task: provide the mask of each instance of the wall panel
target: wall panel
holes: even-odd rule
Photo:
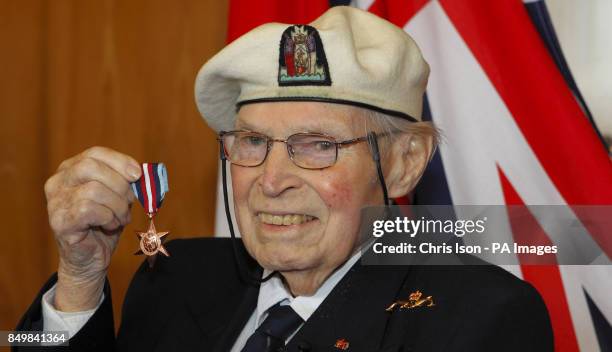
[[[0,63],[3,78],[0,84],[1,147],[0,172],[3,199],[0,215],[2,227],[11,231],[2,234],[0,277],[0,330],[12,328],[41,285],[57,266],[57,256],[54,241],[47,222],[43,188],[44,181],[53,173],[61,161],[93,145],[103,145],[131,155],[140,161],[164,161],[168,168],[170,191],[155,223],[159,229],[171,231],[170,238],[212,235],[213,227],[217,164],[217,148],[213,133],[199,117],[193,99],[194,78],[201,65],[225,44],[227,1],[203,1],[191,0],[173,1],[122,0],[78,1],[59,0],[14,2],[1,0],[0,39],[7,55],[2,55]],[[126,228],[111,265],[110,275],[117,324],[122,300],[129,282],[142,257],[132,256],[138,245],[134,232],[148,227],[142,207],[135,205],[132,210],[133,223]]]
[[[26,300],[33,298],[46,277],[52,270],[48,268],[49,254],[47,249],[54,241],[47,235],[45,201],[42,187],[47,161],[44,155],[46,122],[44,116],[44,72],[45,37],[44,33],[45,11],[44,1],[0,1],[0,174],[0,330],[8,330],[16,324],[17,318],[27,305]]]

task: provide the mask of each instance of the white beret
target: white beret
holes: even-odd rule
[[[270,23],[257,27],[231,43],[212,58],[200,69],[195,82],[195,97],[198,108],[208,125],[218,132],[234,129],[237,107],[249,103],[275,101],[317,101],[355,105],[412,120],[421,120],[423,96],[429,73],[429,67],[413,39],[400,28],[373,14],[353,7],[337,6],[330,9],[309,25],[293,25],[278,23]]]

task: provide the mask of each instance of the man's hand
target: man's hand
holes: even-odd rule
[[[45,184],[45,190],[50,225],[55,235],[59,253],[58,281],[56,289],[54,305],[59,310],[68,312],[73,311],[82,311],[95,308],[100,298],[111,256],[114,251],[123,228],[131,221],[130,214],[131,204],[136,199],[128,184],[137,180],[141,174],[140,166],[133,158],[110,149],[102,147],[93,147],[62,162],[57,171]]]

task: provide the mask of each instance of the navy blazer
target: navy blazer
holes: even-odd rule
[[[538,292],[529,284],[498,267],[489,265],[432,266],[365,266],[358,261],[341,280],[324,301],[288,344],[286,351],[342,351],[335,343],[343,338],[348,344],[348,352],[467,351],[553,351],[553,336],[547,310]],[[230,239],[199,238],[169,241],[166,246],[172,254],[171,258],[159,257],[152,270],[144,262],[133,278],[124,301],[120,329],[115,337],[110,287],[105,285],[105,298],[101,306],[87,323],[69,342],[70,347],[19,347],[12,351],[52,350],[91,351],[229,351],[256,307],[259,287],[242,281],[233,257]],[[19,323],[17,330],[42,330],[41,296],[58,280],[55,274],[44,286]],[[435,306],[407,309],[384,310],[393,302],[406,299],[417,290],[433,298]],[[262,268],[250,258],[239,240],[240,252],[251,272],[261,275]],[[458,259],[466,262],[478,260],[467,256]]]

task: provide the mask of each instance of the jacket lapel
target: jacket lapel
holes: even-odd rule
[[[238,306],[236,306],[232,317],[229,322],[229,324],[224,327],[215,345],[213,351],[222,352],[230,351],[232,347],[254,310],[257,304],[257,299],[259,290],[259,286],[248,285]],[[225,307],[218,307],[228,312],[226,314],[232,311],[231,308]],[[219,316],[217,314],[213,316]]]
[[[211,293],[210,288],[211,282],[202,283],[199,289],[187,292],[186,309],[195,322],[203,337],[199,342],[197,350],[229,351],[256,307],[259,290],[259,285],[248,284],[242,280],[238,272],[231,272],[221,276],[228,279],[224,282],[215,282],[219,289]],[[253,259],[249,257],[241,241],[237,240],[238,255],[242,255],[244,268],[234,268],[238,270],[243,269],[255,277],[261,277],[263,270]]]
[[[349,344],[350,351],[375,351],[380,349],[390,314],[384,310],[394,302],[410,269],[406,266],[400,267],[362,266],[358,261],[338,284],[310,318],[292,339],[288,346],[288,351],[306,351],[333,350],[336,343],[342,339]]]
[[[191,293],[187,301],[187,311],[194,321],[200,332],[199,335],[203,337],[197,344],[198,350],[210,350],[210,345],[214,346],[213,351],[229,351],[255,308],[260,287],[246,284],[241,287],[236,287],[230,292],[220,292],[219,295],[224,299],[218,299],[214,302],[205,299],[203,294],[198,295],[198,292]]]

